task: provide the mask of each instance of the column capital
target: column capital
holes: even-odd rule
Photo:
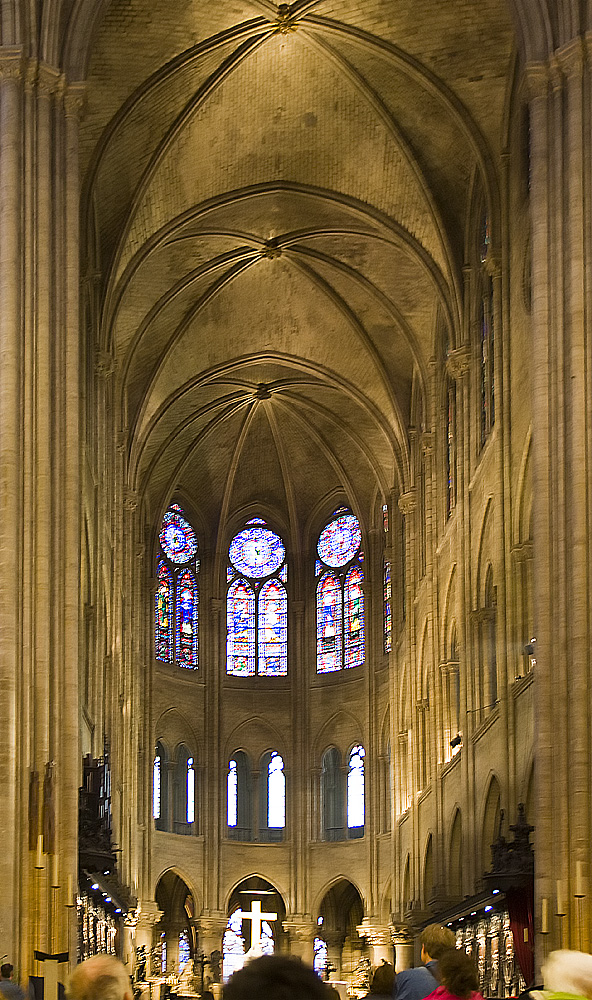
[[[394,945],[406,945],[412,943],[414,938],[414,932],[412,927],[408,923],[395,922],[389,923],[389,928],[391,940]]]
[[[136,924],[140,926],[152,926],[159,922],[164,914],[155,901],[151,900],[139,900],[135,913],[136,919]]]
[[[26,62],[23,56],[23,52],[21,47],[6,47],[2,46],[0,49],[0,80],[19,80],[24,77],[26,69]]]
[[[291,939],[299,942],[308,943],[312,941],[317,931],[317,925],[310,915],[303,915],[295,914],[286,918],[282,924],[283,929],[290,935]]]
[[[128,487],[124,489],[123,503],[124,511],[133,512],[137,509],[138,503],[138,492],[135,490]]]
[[[558,65],[565,78],[582,78],[586,59],[586,53],[587,45],[585,41],[582,37],[578,36],[556,51],[555,56]]]
[[[373,921],[372,918],[365,917],[360,925],[357,925],[356,929],[359,936],[365,939],[370,946],[388,946],[391,942],[391,936],[390,927]]]
[[[464,376],[469,373],[470,367],[470,349],[468,343],[460,347],[449,352],[446,359],[446,372],[456,380],[460,380]]]
[[[414,488],[412,488],[398,497],[398,505],[399,509],[403,515],[407,515],[413,512],[416,507],[416,492]]]
[[[209,911],[211,912],[201,914],[194,920],[194,924],[202,936],[213,937],[221,936],[226,928],[228,923],[228,918],[224,911]]]
[[[81,83],[75,83],[73,84],[67,84],[64,89],[63,96],[64,109],[66,118],[79,121],[82,117],[86,108],[86,85]]]

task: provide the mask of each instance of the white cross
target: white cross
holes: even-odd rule
[[[263,920],[277,920],[277,913],[261,913],[261,902],[258,900],[253,900],[251,912],[242,912],[242,919],[251,919],[251,949],[255,949],[259,948],[261,941],[261,925]]]

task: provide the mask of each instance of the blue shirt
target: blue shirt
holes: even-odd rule
[[[428,965],[402,971],[396,975],[393,993],[394,1000],[422,1000],[435,990],[440,985],[437,976],[437,962],[431,961],[426,964]]]

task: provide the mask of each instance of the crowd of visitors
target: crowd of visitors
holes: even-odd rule
[[[472,957],[456,947],[455,937],[450,930],[438,924],[431,924],[421,933],[421,966],[396,973],[393,965],[385,961],[374,971],[369,992],[362,1000],[484,1000],[479,992],[477,971]],[[223,1000],[335,1000],[339,995],[335,988],[321,980],[311,967],[296,958],[284,955],[259,956],[234,974],[223,988]],[[568,950],[557,950],[549,955],[542,968],[544,987],[525,991],[521,1000],[592,1000],[592,955]],[[133,1000],[131,981],[123,964],[113,956],[97,955],[79,964],[70,975],[66,990],[67,1000]],[[0,967],[0,1000],[25,1000],[23,990],[13,979],[13,965],[6,963]],[[213,994],[208,991],[201,1000],[213,1000]]]

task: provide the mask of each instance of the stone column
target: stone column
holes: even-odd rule
[[[577,37],[554,53],[547,63],[529,67],[531,130],[531,220],[533,240],[533,411],[536,434],[533,438],[534,476],[534,524],[536,673],[535,690],[536,817],[535,928],[540,934],[542,910],[549,908],[548,940],[537,939],[538,960],[544,949],[562,947],[590,950],[590,898],[587,884],[583,904],[575,900],[576,881],[585,882],[589,875],[591,690],[590,612],[592,593],[590,565],[592,454],[592,349],[589,282],[592,271],[592,239],[589,210],[591,192],[590,67],[589,36]],[[567,915],[556,916],[557,889],[567,902]]]
[[[371,963],[374,968],[378,967],[383,960],[392,964],[393,962],[393,945],[390,928],[381,924],[373,922],[371,918],[364,918],[361,925],[356,928],[360,937],[363,937],[371,948]]]
[[[328,964],[334,968],[335,972],[331,973],[330,978],[341,980],[341,970],[342,952],[344,940],[343,932],[324,930],[322,935],[327,945],[327,954]]]
[[[226,914],[222,911],[212,912],[206,914],[202,914],[196,921],[196,926],[198,930],[199,940],[199,950],[209,959],[211,953],[215,951],[222,952],[222,945],[224,932],[227,926],[228,918]]]
[[[305,962],[312,966],[314,959],[314,938],[317,932],[317,926],[310,916],[295,914],[283,921],[283,929],[289,934],[289,945],[290,953],[297,956]]]
[[[397,973],[409,968],[413,967],[414,953],[414,944],[412,931],[406,924],[392,924],[390,927],[391,938],[395,953],[395,972]]]
[[[17,831],[27,816],[21,804],[19,748],[23,740],[19,716],[21,661],[18,648],[18,616],[17,595],[21,585],[20,565],[22,554],[19,544],[21,413],[20,375],[21,365],[21,233],[20,229],[22,149],[22,54],[20,50],[1,48],[0,53],[0,123],[2,139],[0,146],[0,217],[2,221],[2,242],[0,254],[0,418],[0,557],[4,571],[0,574],[0,639],[2,650],[0,661],[0,729],[3,735],[3,749],[0,758],[0,788],[3,825],[6,830]],[[19,839],[16,833],[5,844],[0,856],[0,881],[5,888],[0,905],[0,925],[2,929],[3,951],[16,956],[20,901],[15,876],[18,867]]]
[[[150,900],[142,900],[138,902],[136,930],[135,935],[135,947],[145,946],[147,953],[151,952],[153,946],[154,928],[163,916],[163,912],[158,907],[156,903]]]

